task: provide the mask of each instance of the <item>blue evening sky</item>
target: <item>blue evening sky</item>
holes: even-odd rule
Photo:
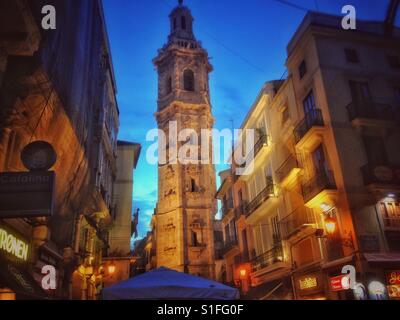
[[[194,33],[208,51],[215,69],[210,78],[210,86],[213,114],[216,119],[215,127],[219,129],[231,128],[233,119],[235,128],[239,128],[246,114],[256,97],[264,82],[274,79],[280,79],[285,70],[286,46],[306,12],[302,8],[340,15],[342,7],[347,4],[355,5],[358,19],[384,20],[388,0],[289,0],[285,1],[269,0],[185,0],[184,4],[190,8],[194,17]],[[147,131],[156,127],[154,116],[157,106],[157,75],[151,61],[166,41],[169,31],[169,22],[168,15],[177,4],[178,0],[103,0],[117,83],[121,125],[119,139],[142,143],[142,153],[134,177],[134,208],[140,207],[141,211],[139,222],[139,237],[145,236],[157,199],[157,167],[146,163],[146,150],[151,143],[145,141]],[[220,171],[225,166],[217,166],[215,170]],[[283,3],[288,2],[295,6]]]

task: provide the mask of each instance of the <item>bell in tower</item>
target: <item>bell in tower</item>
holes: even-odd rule
[[[215,275],[214,238],[214,220],[217,209],[214,196],[216,191],[215,178],[215,171],[212,161],[212,139],[211,133],[203,143],[207,143],[210,147],[207,164],[196,158],[194,162],[184,163],[177,161],[171,161],[171,155],[184,145],[188,141],[168,142],[167,146],[159,145],[159,150],[166,148],[167,163],[160,163],[158,170],[158,200],[155,218],[156,258],[158,267],[164,266],[178,271],[185,272],[213,279]],[[158,127],[168,137],[171,130],[170,124],[175,124],[178,131],[189,129],[203,139],[201,133],[203,129],[212,130],[214,120],[211,111],[209,92],[209,74],[212,70],[207,51],[203,49],[200,42],[196,39],[193,29],[193,18],[189,8],[183,5],[183,1],[179,1],[179,5],[170,14],[170,32],[167,43],[158,52],[157,57],[153,60],[158,73],[158,106],[156,116]]]

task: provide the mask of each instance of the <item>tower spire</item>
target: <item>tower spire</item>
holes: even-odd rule
[[[178,0],[179,5],[182,6],[183,4],[183,0]]]

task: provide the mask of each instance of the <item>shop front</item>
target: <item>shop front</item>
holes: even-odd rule
[[[28,240],[17,231],[10,226],[0,221],[0,300],[41,299],[46,299],[48,294],[41,288],[32,275],[32,245],[29,240]]]

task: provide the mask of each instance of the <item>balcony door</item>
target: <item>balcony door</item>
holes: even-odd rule
[[[369,86],[368,82],[352,81],[350,81],[350,86],[352,98],[354,102],[368,101],[371,100],[371,95]]]
[[[326,174],[328,171],[328,167],[324,151],[323,145],[321,144],[316,148],[312,154],[313,163],[314,165],[314,169],[316,174]]]

